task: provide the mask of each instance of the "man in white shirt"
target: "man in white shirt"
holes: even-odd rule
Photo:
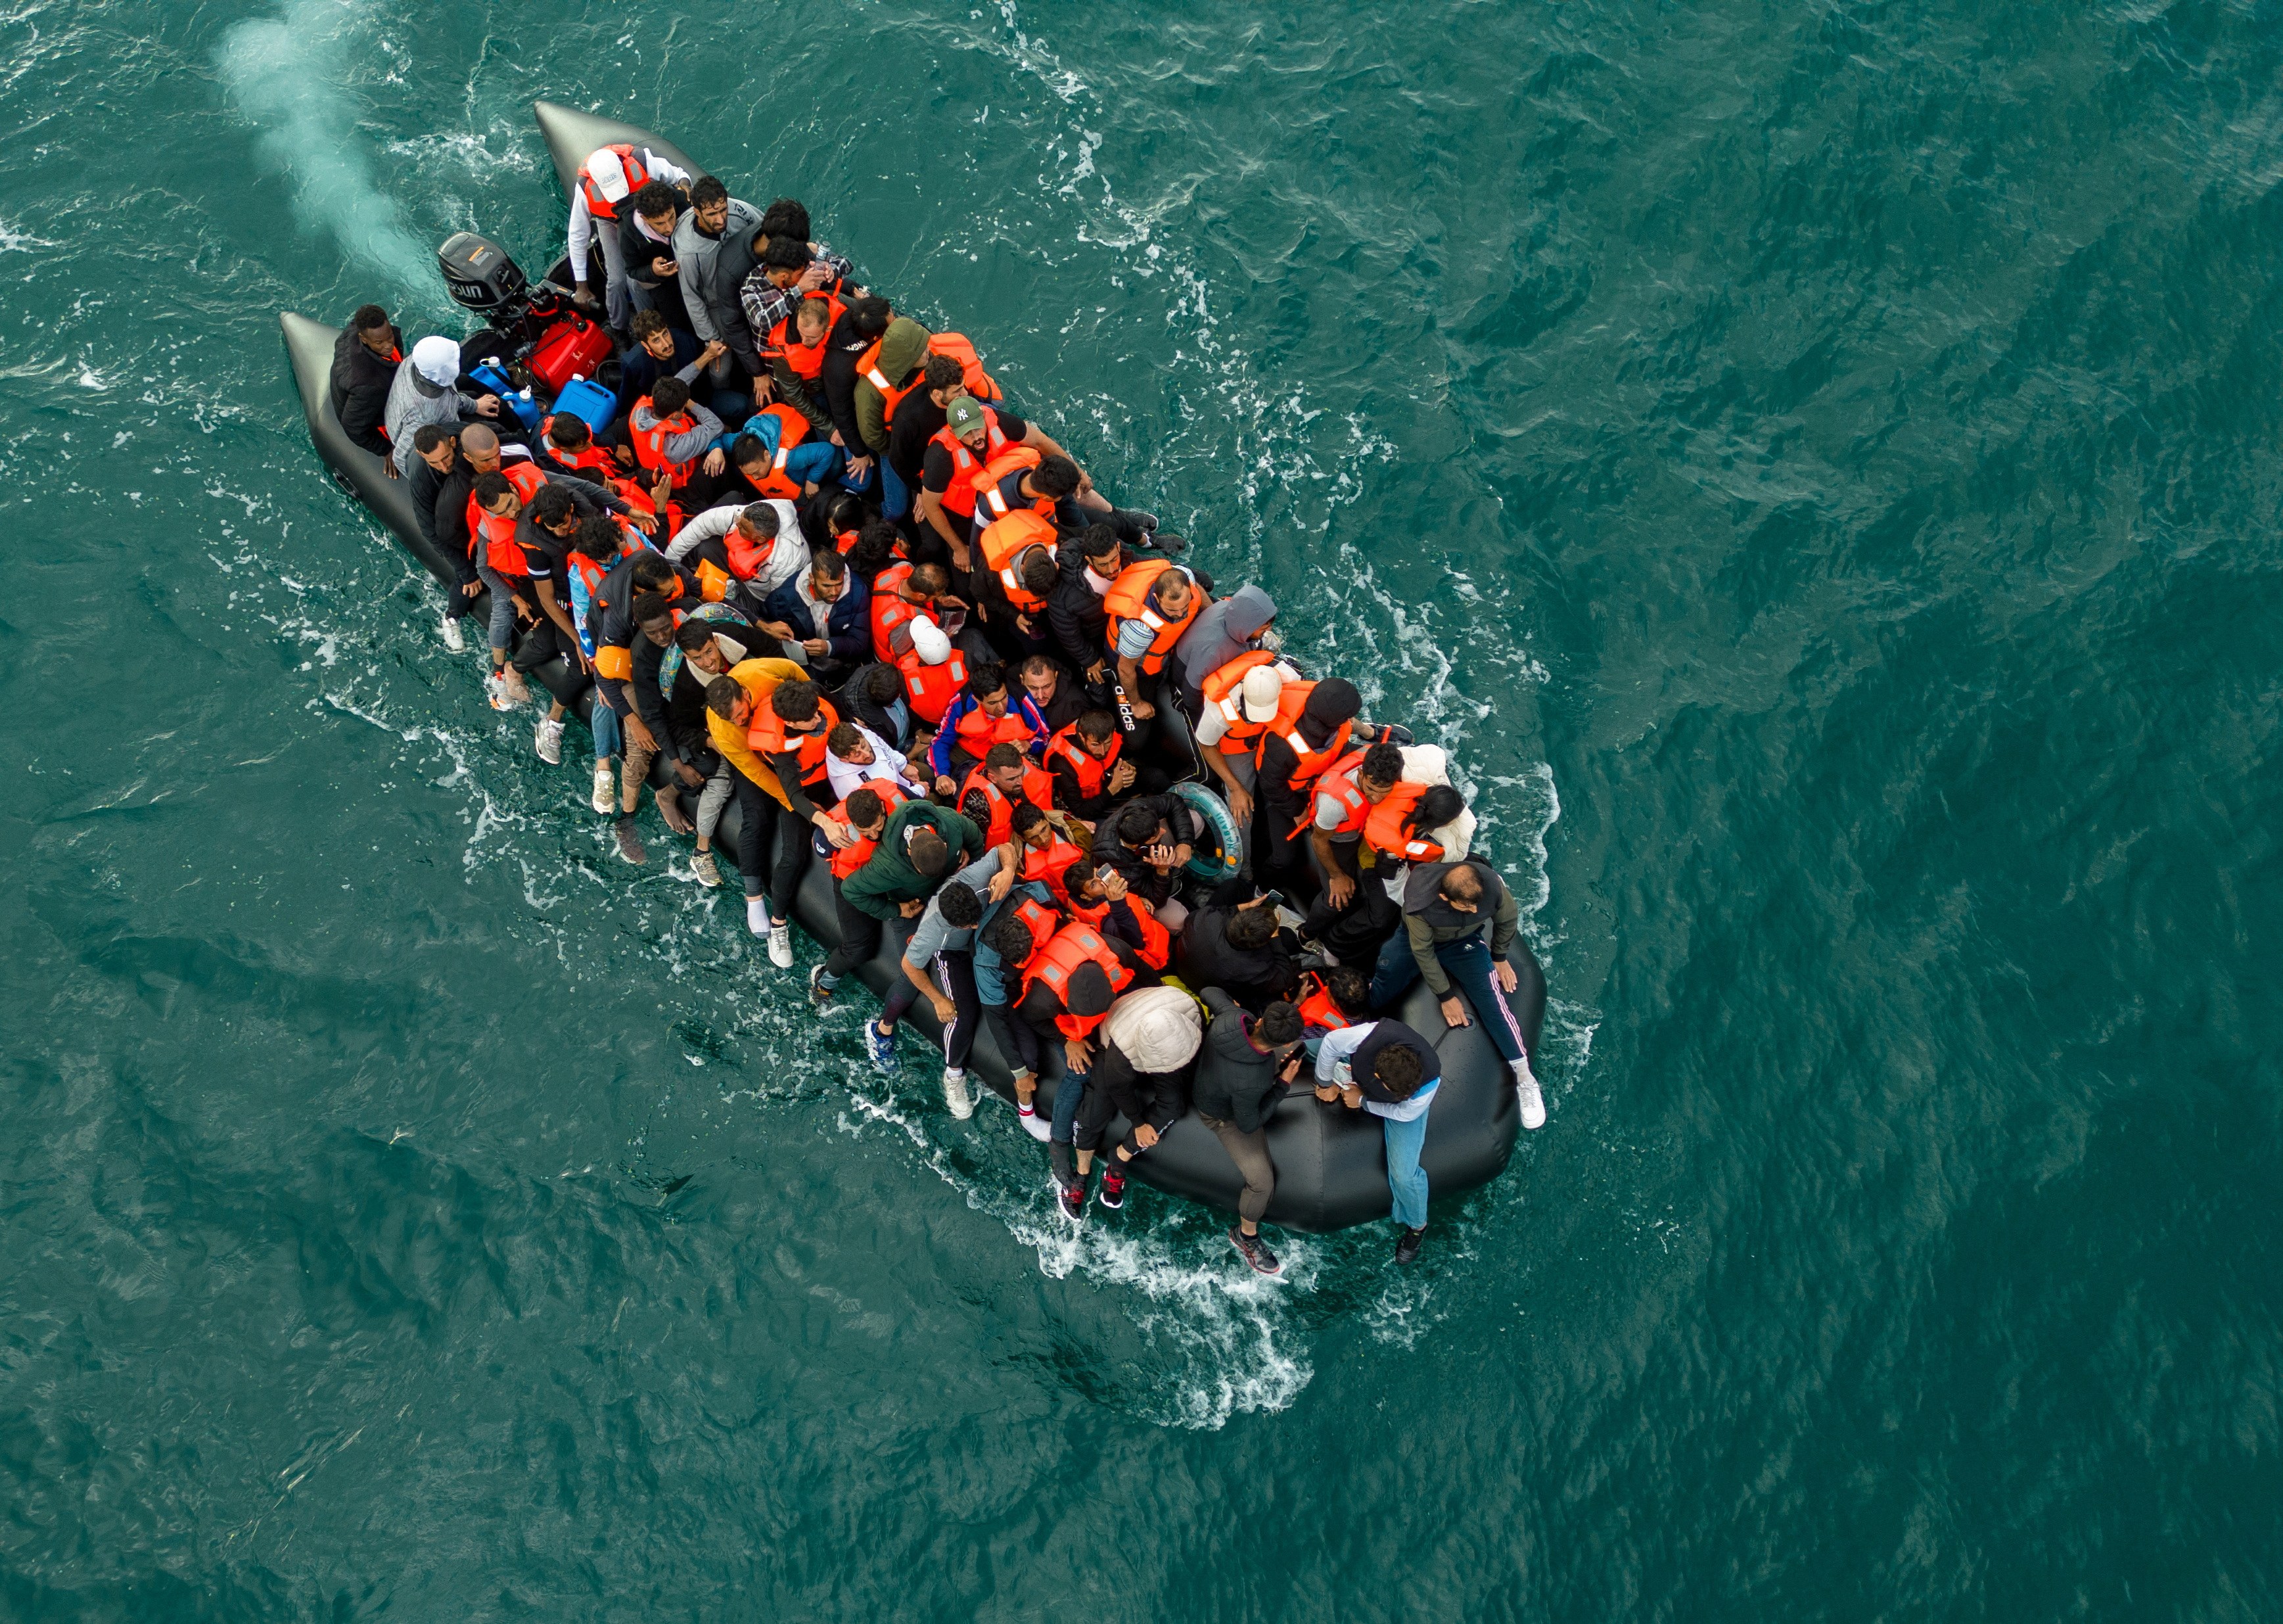
[[[601,247],[606,271],[605,310],[608,325],[624,329],[631,314],[629,289],[619,227],[620,209],[643,182],[654,177],[680,187],[690,184],[690,174],[646,148],[633,155],[642,172],[641,181],[630,175],[625,157],[609,146],[592,153],[573,181],[567,232],[567,254],[577,301],[591,308],[594,302],[589,283],[589,242]]]
[[[1317,1058],[1317,1099],[1365,1110],[1382,1120],[1394,1216],[1401,1229],[1394,1260],[1400,1265],[1416,1258],[1427,1221],[1429,1181],[1419,1163],[1431,1102],[1439,1086],[1439,1060],[1431,1043],[1399,1020],[1383,1019],[1336,1029],[1326,1035]]]

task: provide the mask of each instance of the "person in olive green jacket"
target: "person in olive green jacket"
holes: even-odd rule
[[[900,805],[889,818],[872,856],[840,883],[840,897],[850,907],[886,925],[891,948],[900,958],[929,899],[947,878],[980,859],[986,849],[984,834],[970,820],[955,811],[915,800]],[[866,1021],[864,1033],[870,1058],[883,1073],[894,1070],[894,1023],[900,1011],[893,1000],[881,1018]]]

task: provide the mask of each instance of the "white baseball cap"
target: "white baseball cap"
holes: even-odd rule
[[[1274,665],[1257,667],[1245,675],[1241,688],[1243,714],[1247,721],[1256,723],[1273,722],[1277,714],[1284,679]]]
[[[454,384],[460,374],[461,347],[456,342],[440,335],[431,335],[418,340],[413,347],[410,358],[417,371],[432,384],[447,387]]]
[[[931,618],[920,617],[911,621],[910,628],[913,645],[923,662],[930,666],[941,665],[950,659],[952,649],[950,639]]]
[[[619,155],[607,148],[602,148],[590,155],[586,167],[588,176],[605,199],[613,204],[625,199],[631,190]]]

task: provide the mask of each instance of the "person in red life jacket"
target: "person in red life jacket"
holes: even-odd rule
[[[1022,880],[1043,886],[1057,906],[1067,908],[1071,902],[1065,881],[1068,870],[1085,856],[1083,851],[1065,837],[1048,810],[1025,800],[1014,807],[1010,824],[1022,860]]]
[[[471,527],[486,565],[514,597],[515,614],[529,629],[518,641],[512,660],[503,669],[495,665],[500,690],[511,701],[518,689],[526,698],[529,691],[520,679],[558,654],[571,660],[575,670],[584,671],[588,665],[569,618],[567,603],[556,597],[553,563],[543,547],[524,544],[532,533],[523,516],[526,496],[534,497],[548,487],[534,465],[527,461],[476,478],[469,498],[475,513]],[[565,700],[551,694],[549,710],[538,724],[535,744],[542,759],[558,764]]]
[[[836,551],[818,550],[812,555],[807,569],[777,588],[763,606],[763,623],[791,647],[798,645],[814,679],[829,687],[838,687],[869,654],[869,593]]]
[[[1027,694],[1009,687],[1004,667],[995,664],[972,666],[964,692],[944,710],[929,756],[939,793],[948,794],[993,745],[1004,743],[1017,746],[1027,755],[1036,756],[1043,748],[1048,736],[1043,720]]]
[[[896,628],[924,615],[941,626],[937,600],[949,589],[949,577],[940,566],[931,564],[892,566],[880,572],[872,583],[873,597],[870,613],[873,657],[884,662],[894,659],[888,639]]]
[[[932,371],[928,379],[930,395],[945,414],[944,425],[928,438],[919,475],[919,518],[941,538],[956,563],[965,559],[973,528],[978,475],[1010,448],[1030,450],[1039,463],[1051,456],[1069,460],[1068,453],[1037,425],[966,394],[962,379],[939,389]]]
[[[971,536],[1010,513],[1027,509],[1051,521],[1060,535],[1071,537],[1094,523],[1108,523],[1123,542],[1136,546],[1153,546],[1169,553],[1180,551],[1186,544],[1180,537],[1157,537],[1158,520],[1153,512],[1117,509],[1094,488],[1090,479],[1067,454],[1036,455],[1027,449],[1011,449],[991,461],[970,482],[976,499],[970,520]]]
[[[622,215],[632,215],[631,200],[652,180],[687,189],[692,180],[689,173],[648,149],[616,143],[596,150],[579,171],[572,190],[566,245],[575,301],[590,309],[598,308],[591,288],[590,242],[601,251],[605,269],[605,298],[601,306],[609,326],[623,328],[634,306],[619,225]]]
[[[527,673],[557,654],[580,671],[591,671],[591,655],[578,617],[591,602],[585,587],[599,581],[619,555],[614,538],[621,515],[604,507],[611,497],[583,482],[568,480],[541,485],[516,518],[515,539],[544,619],[523,640],[515,655],[514,668]],[[550,764],[559,763],[564,701],[557,697],[549,717],[540,724],[537,752]],[[612,745],[603,759],[616,753],[615,722],[605,722],[597,731],[597,742]],[[602,533],[590,543],[602,557],[578,551],[588,523]]]
[[[771,594],[809,567],[811,553],[791,504],[765,498],[741,507],[710,507],[687,521],[665,550],[666,557],[697,574],[708,598],[732,603],[758,624],[768,620],[764,608]],[[772,626],[772,634],[787,642],[797,641],[789,627]]]
[[[1035,654],[1023,660],[1017,675],[1024,689],[1049,735],[1068,726],[1095,706],[1058,662],[1048,654]]]
[[[810,240],[812,227],[807,210],[796,200],[780,199],[763,213],[750,242],[754,262],[736,290],[746,325],[761,347],[764,362],[775,361],[769,352],[771,337],[797,308],[799,301],[813,297],[831,301],[837,320],[839,307],[864,292],[854,284],[854,266],[824,243]],[[772,366],[772,381],[782,381]]]
[[[1064,977],[1060,992],[1032,972],[1066,922],[1039,898],[1034,886],[1001,909],[979,930],[976,955],[978,981],[986,1015],[1002,1053],[1015,1068],[1019,1108],[1033,1105],[1041,1041],[1062,1042],[1067,1069],[1056,1089],[1051,1127],[1042,1135],[1033,1110],[1024,1113],[1023,1126],[1035,1137],[1047,1136],[1062,1188],[1078,1183],[1071,1143],[1091,1050],[1083,1035],[1110,1009],[1116,992],[1107,975],[1085,972]],[[1082,1035],[1075,1038],[1061,1027],[1071,1007],[1063,1002],[1065,994],[1085,1012],[1078,1018]],[[1134,979],[1137,972],[1115,957],[1111,961],[1124,978]],[[1064,1206],[1074,1219],[1083,1208],[1082,1188],[1075,1208]]]
[[[512,647],[517,620],[515,595],[507,579],[493,570],[476,529],[480,513],[472,498],[472,485],[483,473],[501,472],[518,463],[529,468],[530,459],[521,446],[506,447],[490,425],[471,423],[460,426],[455,456],[438,484],[432,513],[439,548],[448,558],[464,558],[482,589],[490,592],[488,636],[495,700],[512,707],[529,701],[520,675],[508,668],[507,656]],[[516,476],[528,483],[534,482],[528,472]],[[413,445],[417,448],[421,432],[416,430]],[[425,461],[430,453],[416,452]]]
[[[823,396],[821,380],[826,341],[832,325],[845,308],[838,300],[820,294],[797,298],[787,313],[768,330],[765,355],[769,363],[776,400],[798,411],[816,434],[837,446],[837,433]]]
[[[1243,1006],[1256,1012],[1297,994],[1300,980],[1299,944],[1295,933],[1278,925],[1273,894],[1258,894],[1251,879],[1241,875],[1221,883],[1184,924],[1179,944],[1179,966],[1185,985],[1219,988]]]
[[[1145,696],[1143,679],[1149,677],[1151,689],[1178,640],[1211,598],[1205,584],[1194,570],[1160,559],[1143,559],[1126,567],[1103,599],[1118,683],[1126,694],[1132,714],[1138,721],[1155,716],[1155,707]]]
[[[729,448],[729,457],[736,477],[721,500],[728,501],[746,496],[810,504],[828,484],[836,483],[845,460],[839,449],[822,438],[813,435],[789,408],[773,405],[750,416]],[[773,428],[775,443],[758,431],[764,426]]]
[[[384,426],[388,395],[403,359],[402,336],[381,306],[368,304],[359,308],[338,338],[329,379],[329,400],[336,419],[353,443],[383,458],[390,477],[400,475]]]
[[[1318,777],[1312,792],[1313,815],[1307,836],[1324,888],[1309,906],[1303,929],[1336,964],[1368,964],[1399,922],[1399,909],[1378,880],[1384,877],[1375,865],[1367,872],[1361,861],[1363,832],[1371,811],[1392,792],[1403,774],[1403,754],[1398,745],[1383,742],[1349,751]]]
[[[985,832],[986,842],[995,846],[1013,841],[1013,815],[1017,805],[1028,804],[1052,812],[1052,780],[1014,743],[997,743],[989,746],[983,760],[967,774],[958,791],[958,809]]]
[[[1164,972],[1173,962],[1175,937],[1148,899],[1133,890],[1118,870],[1088,856],[1073,863],[1064,872],[1070,915],[1092,925],[1108,939],[1133,949],[1140,963],[1152,972]]]
[[[1055,780],[1056,805],[1091,831],[1123,796],[1136,789],[1142,779],[1137,763],[1124,758],[1123,741],[1115,716],[1104,710],[1085,712],[1077,721],[1053,735],[1045,750],[1045,766]],[[1158,781],[1148,793],[1164,790],[1163,774],[1152,774]]]
[[[827,739],[826,774],[830,795],[842,800],[867,784],[884,783],[892,786],[903,799],[924,798],[927,787],[890,743],[858,722],[844,719],[834,727]]]
[[[736,477],[730,471],[726,451],[714,443],[725,433],[720,417],[691,399],[690,386],[674,376],[658,379],[649,396],[635,402],[626,421],[638,465],[652,478],[664,472],[685,512],[708,508]]]
[[[970,554],[972,562],[968,595],[975,604],[985,634],[1007,659],[1016,661],[1045,652],[1053,643],[1046,609],[1059,578],[1053,527],[1036,514],[1020,511],[986,527]]]
[[[1082,1211],[1084,1180],[1091,1152],[1101,1149],[1110,1121],[1122,1114],[1131,1126],[1124,1139],[1109,1148],[1097,1198],[1106,1210],[1122,1207],[1132,1160],[1155,1145],[1189,1107],[1190,1088],[1204,1023],[1196,1000],[1182,988],[1162,987],[1123,993],[1101,1028],[1098,1057],[1089,1068],[1074,1128],[1079,1200]],[[1068,1214],[1069,1182],[1059,1181]]]
[[[670,480],[662,471],[647,485],[622,475],[617,458],[596,441],[586,422],[569,413],[557,413],[546,419],[541,442],[541,465],[550,480],[575,480],[607,492],[624,506],[612,510],[646,536],[662,543],[666,539],[659,516],[666,511],[672,495]]]
[[[1314,683],[1287,683],[1281,694],[1278,718],[1262,737],[1256,758],[1256,794],[1266,827],[1260,846],[1264,872],[1290,897],[1313,896],[1316,886],[1301,854],[1298,833],[1308,825],[1313,787],[1322,773],[1348,752],[1361,700],[1354,686],[1344,679],[1329,678]]]
[[[892,635],[892,654],[905,687],[906,701],[918,727],[931,730],[939,729],[948,707],[965,692],[969,675],[964,652],[954,648],[947,636],[930,619],[923,616],[898,627]]]
[[[1299,673],[1267,651],[1243,654],[1209,675],[1203,686],[1203,705],[1192,737],[1209,769],[1220,782],[1232,816],[1241,831],[1251,819],[1258,742],[1276,719],[1283,684],[1301,680]]]

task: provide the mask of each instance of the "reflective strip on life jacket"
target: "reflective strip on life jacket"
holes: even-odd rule
[[[1122,752],[1122,736],[1113,730],[1107,756],[1098,759],[1090,754],[1078,740],[1078,723],[1073,722],[1054,734],[1045,752],[1049,760],[1058,754],[1069,761],[1077,776],[1082,798],[1090,800],[1099,796]]]
[[[653,416],[653,425],[647,429],[632,427],[630,412],[629,430],[639,465],[654,472],[665,469],[676,488],[686,484],[697,466],[697,459],[676,463],[668,460],[664,450],[665,442],[673,436],[690,431],[696,421],[686,410],[663,420],[658,420],[651,399],[646,396],[636,402],[635,410]]]
[[[999,425],[997,412],[985,406],[986,449],[979,457],[947,425],[931,438],[934,443],[947,448],[954,465],[949,482],[938,499],[944,510],[963,519],[972,517],[979,487],[975,476],[983,472],[1010,444]]]

